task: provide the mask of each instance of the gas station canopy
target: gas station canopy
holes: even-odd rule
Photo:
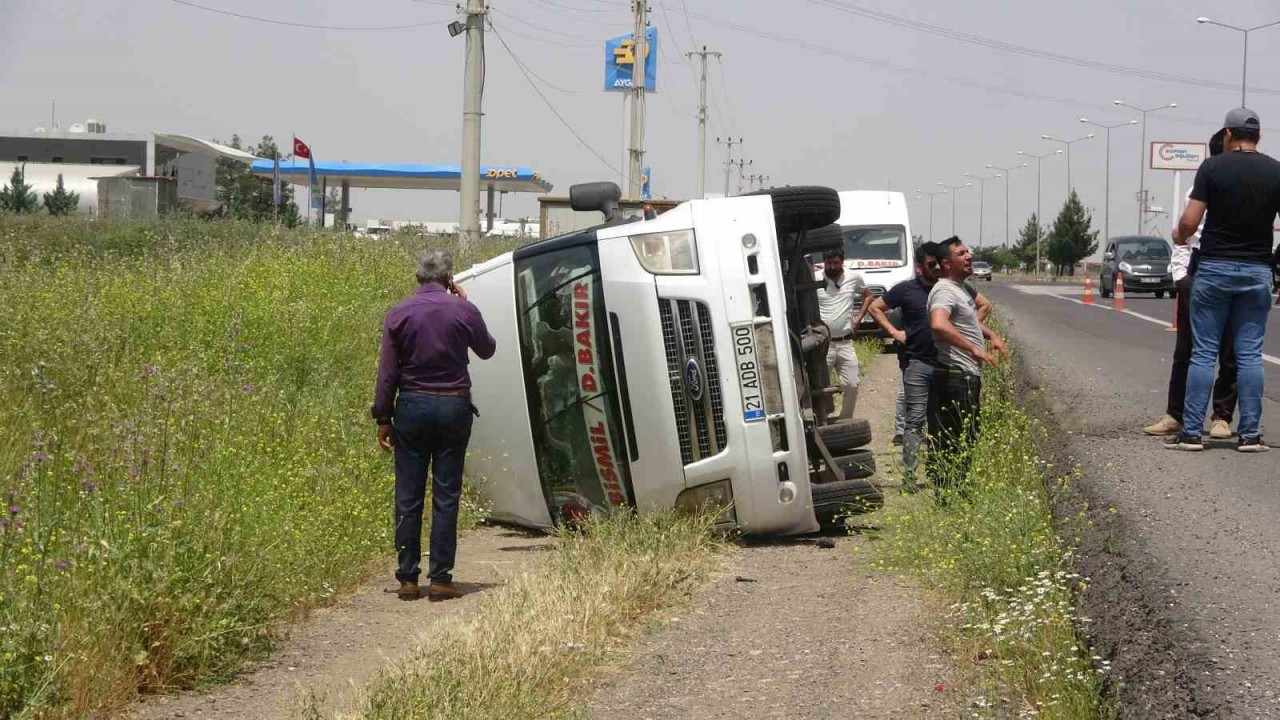
[[[339,162],[315,162],[315,169],[318,182],[322,180],[330,188],[340,186],[344,183],[353,188],[370,188],[460,190],[461,168],[457,166],[409,164],[386,164]],[[481,167],[481,187],[499,192],[517,192],[546,193],[554,186],[529,168],[507,167]],[[280,162],[280,174],[282,181],[305,186],[310,183],[308,162],[294,159]],[[273,175],[274,161],[267,159],[256,159],[251,168],[255,175],[269,177]]]

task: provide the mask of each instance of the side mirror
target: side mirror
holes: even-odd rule
[[[1113,252],[1108,252],[1104,254],[1104,260],[1109,261],[1113,260],[1115,256]]]
[[[615,183],[607,181],[575,185],[570,187],[570,204],[572,209],[576,211],[599,211],[603,213],[606,221],[612,221],[620,214],[619,201],[622,195],[620,187]]]

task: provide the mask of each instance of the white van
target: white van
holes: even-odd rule
[[[905,196],[900,192],[877,191],[841,191],[839,195],[841,203],[841,213],[838,222],[844,235],[845,267],[861,273],[874,297],[879,297],[898,283],[914,278],[914,251]],[[871,317],[867,316],[857,332],[879,332],[879,328]]]
[[[821,321],[807,255],[840,246],[838,193],[826,188],[779,188],[760,195],[686,202],[650,220],[623,217],[618,209],[619,188],[609,182],[571,188],[574,209],[602,212],[607,223],[528,245],[460,273],[456,279],[483,313],[500,350],[492,360],[471,365],[473,399],[481,412],[473,431],[467,469],[495,519],[541,529],[626,505],[640,510],[718,508],[727,511],[725,520],[747,534],[786,534],[814,531],[845,507],[875,507],[883,501],[880,491],[869,479],[876,469],[866,420],[829,421],[828,331]]]

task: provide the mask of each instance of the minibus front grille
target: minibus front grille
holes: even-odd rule
[[[687,465],[722,452],[727,443],[723,412],[723,395],[716,361],[715,340],[708,307],[695,301],[658,299],[670,387],[683,463]],[[686,368],[693,359],[701,371],[702,388],[698,398],[693,397],[686,376]]]

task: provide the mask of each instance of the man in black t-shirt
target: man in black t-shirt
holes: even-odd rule
[[[1226,153],[1206,160],[1197,171],[1191,198],[1174,234],[1174,243],[1185,246],[1204,218],[1198,267],[1192,284],[1191,311],[1193,346],[1181,434],[1167,444],[1172,450],[1203,451],[1201,436],[1219,347],[1225,327],[1235,330],[1239,398],[1238,451],[1263,452],[1270,448],[1261,440],[1261,402],[1263,390],[1262,347],[1271,304],[1273,225],[1280,208],[1280,163],[1256,150],[1261,134],[1259,116],[1245,107],[1230,111],[1224,123]]]
[[[916,278],[899,283],[871,303],[868,312],[882,329],[901,345],[899,360],[903,378],[904,409],[903,462],[905,471],[902,490],[910,492],[916,490],[915,475],[923,442],[929,396],[936,357],[928,309],[928,296],[937,279],[939,268],[935,255],[938,243],[926,242],[915,251]],[[886,310],[901,309],[903,330],[894,327],[887,317]]]

